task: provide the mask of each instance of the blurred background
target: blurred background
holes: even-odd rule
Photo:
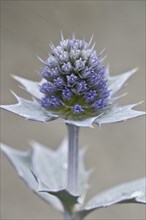
[[[35,80],[40,80],[39,73],[41,64],[35,56],[47,57],[49,50],[49,43],[52,41],[56,46],[60,40],[60,32],[62,30],[66,38],[70,37],[74,32],[78,38],[89,40],[93,33],[97,52],[105,48],[108,56],[104,65],[110,65],[110,69],[111,75],[120,74],[139,65],[139,71],[128,81],[128,85],[122,91],[123,93],[128,92],[127,96],[120,100],[120,104],[128,104],[138,102],[145,99],[145,1],[47,1],[10,1],[1,1],[1,102],[4,104],[11,104],[17,102],[10,92],[12,90],[25,98],[30,98],[30,96],[20,89],[17,82],[12,79],[10,75],[13,74]],[[89,191],[87,198],[88,199],[96,193],[120,183],[128,181],[144,176],[145,172],[145,128],[144,117],[140,117],[123,123],[118,123],[109,125],[105,125],[100,129],[97,127],[93,129],[85,128],[81,129],[80,145],[88,147],[86,158],[86,168],[95,168],[90,181],[92,186]],[[3,155],[1,155],[1,220],[33,220],[62,219],[61,215],[34,195],[18,177],[14,169]],[[8,112],[1,111],[1,141],[6,144],[18,149],[24,150],[29,148],[29,141],[33,139],[55,150],[59,144],[66,135],[66,126],[60,121],[51,122],[47,124],[29,121]],[[139,205],[131,204],[129,205],[120,205],[96,211],[88,216],[87,219],[97,219],[102,220],[106,219],[119,220],[141,220],[145,219],[145,207]],[[144,104],[137,107],[137,110],[144,110]]]

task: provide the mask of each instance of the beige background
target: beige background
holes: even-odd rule
[[[145,42],[144,38],[145,34],[145,1],[140,1],[135,1],[2,1],[1,10],[2,14],[1,27],[1,100],[3,104],[15,103],[15,99],[10,92],[10,89],[14,91],[21,96],[29,98],[18,86],[18,85],[9,75],[14,74],[34,80],[39,79],[38,73],[41,63],[37,60],[36,55],[47,57],[48,51],[48,45],[51,40],[56,45],[60,39],[60,31],[62,30],[66,38],[71,36],[73,32],[80,38],[86,37],[88,41],[93,33],[96,44],[96,48],[99,53],[105,46],[108,57],[105,63],[111,65],[111,75],[119,74],[139,65],[140,69],[129,82],[128,86],[121,91],[130,93],[119,102],[122,104],[134,103],[144,99],[145,79]],[[95,171],[92,176],[91,181],[92,188],[89,190],[88,199],[97,192],[122,182],[127,181],[143,176],[145,173],[145,143],[144,136],[145,132],[144,121],[144,117],[142,117],[122,123],[104,126],[100,129],[82,129],[81,132],[80,144],[88,146],[88,151],[86,157],[86,167],[94,167]],[[34,195],[17,176],[15,171],[3,155],[1,157],[1,218],[4,220],[31,220],[61,219],[62,217],[53,208],[46,204]],[[27,149],[29,146],[28,141],[34,139],[52,148],[56,148],[66,134],[66,129],[63,123],[59,121],[53,122],[46,125],[35,122],[27,121],[22,118],[7,112],[1,111],[1,138],[4,143],[19,149]],[[145,219],[145,207],[138,205],[120,205],[105,209],[99,210],[89,215],[87,219],[99,219],[124,220]],[[144,111],[144,103],[136,108]]]

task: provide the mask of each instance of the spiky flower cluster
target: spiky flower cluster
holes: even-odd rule
[[[96,54],[96,52],[93,47],[90,46],[91,42],[88,43],[83,40],[76,39],[74,36],[71,39],[61,40],[59,46],[55,47],[51,44],[51,50],[50,54],[48,58],[45,62],[45,66],[41,73],[42,77],[47,80],[40,86],[40,92],[44,93],[44,96],[41,100],[41,105],[46,109],[62,116],[68,119],[81,119],[90,117],[101,113],[101,111],[109,105],[108,99],[109,95],[108,85],[107,84],[105,68],[102,61],[101,56]]]

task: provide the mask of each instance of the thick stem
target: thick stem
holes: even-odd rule
[[[68,134],[68,161],[67,178],[67,190],[71,193],[75,195],[79,194],[78,193],[78,174],[79,170],[78,166],[79,156],[79,143],[78,145],[79,139],[79,127],[76,126],[71,124],[67,124]]]

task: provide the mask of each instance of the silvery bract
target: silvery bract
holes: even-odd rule
[[[44,200],[48,203],[53,205],[56,209],[62,213],[67,213],[69,217],[73,217],[69,219],[79,220],[83,219],[88,214],[92,211],[100,208],[104,208],[115,204],[126,203],[146,203],[146,198],[145,189],[146,179],[142,178],[134,181],[117,186],[104,192],[98,194],[88,202],[85,205],[85,198],[87,191],[89,187],[88,180],[92,170],[87,171],[85,170],[84,161],[84,149],[80,150],[79,161],[79,181],[80,195],[75,196],[71,194],[66,190],[67,158],[67,141],[64,141],[59,147],[56,151],[54,151],[36,142],[31,142],[32,149],[25,152],[13,149],[3,144],[1,148],[4,153],[10,160],[16,169],[19,175],[32,190]]]
[[[51,50],[48,58],[43,61],[44,66],[41,71],[41,75],[42,79],[41,82],[36,82],[15,76],[13,77],[33,96],[33,101],[26,100],[20,97],[15,94],[18,103],[13,105],[3,105],[0,107],[31,120],[46,122],[56,119],[60,117],[66,122],[72,124],[82,127],[90,127],[94,124],[100,125],[108,123],[123,121],[145,114],[145,112],[133,110],[136,104],[120,107],[116,104],[116,100],[120,97],[115,97],[115,93],[119,91],[127,80],[137,71],[137,68],[117,76],[109,76],[109,69],[104,66],[101,54],[96,54],[94,48],[94,44],[91,48],[91,40],[88,44],[85,40],[79,40],[74,37],[64,40],[62,35],[62,40],[58,46],[51,45]]]

